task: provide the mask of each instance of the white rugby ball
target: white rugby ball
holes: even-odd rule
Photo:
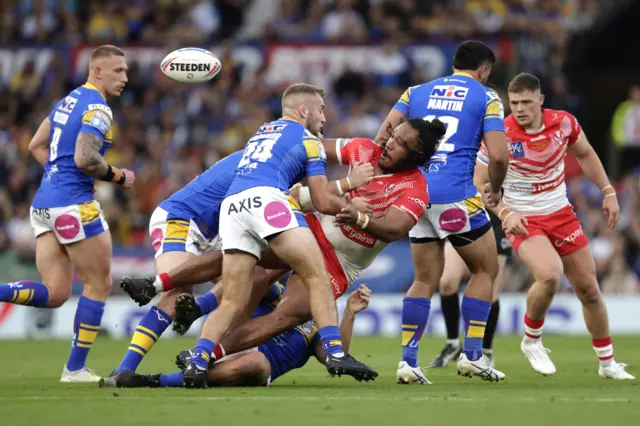
[[[162,61],[160,65],[161,70],[166,76],[175,81],[183,83],[197,83],[209,81],[217,75],[221,68],[221,61],[210,52],[205,49],[190,47],[176,50],[167,55]]]

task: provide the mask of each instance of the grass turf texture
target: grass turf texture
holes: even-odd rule
[[[546,336],[544,340],[559,371],[553,377],[543,377],[533,371],[519,349],[520,337],[497,337],[495,348],[497,367],[508,375],[504,382],[492,383],[457,376],[455,364],[443,369],[429,369],[426,376],[435,384],[428,386],[403,386],[395,384],[395,373],[400,354],[399,339],[356,337],[352,353],[358,358],[378,369],[380,376],[374,383],[359,383],[349,377],[329,379],[324,367],[312,359],[305,367],[280,378],[269,388],[226,388],[202,390],[170,389],[101,389],[96,385],[60,384],[58,380],[69,351],[69,341],[3,341],[0,388],[1,424],[12,425],[152,425],[231,424],[254,425],[371,425],[426,424],[511,426],[636,424],[640,411],[640,381],[622,382],[602,379],[597,376],[598,363],[588,337]],[[177,352],[193,345],[193,339],[168,339],[159,341],[138,370],[142,373],[174,372],[173,360]],[[99,374],[106,375],[117,365],[129,342],[98,338],[89,357],[89,365]],[[616,360],[633,364],[628,371],[640,377],[640,340],[636,335],[614,338]],[[421,344],[420,359],[425,366],[442,347],[443,339],[425,338]]]

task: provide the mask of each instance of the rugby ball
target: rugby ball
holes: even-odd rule
[[[168,78],[181,83],[187,83],[192,84],[209,81],[217,75],[221,69],[221,61],[208,51],[200,48],[189,47],[176,50],[168,54],[162,61],[160,65],[161,70]]]

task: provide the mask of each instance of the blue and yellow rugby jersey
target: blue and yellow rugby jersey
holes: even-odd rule
[[[218,235],[220,206],[235,176],[236,169],[244,151],[238,151],[217,162],[183,188],[172,195],[158,206],[169,212],[168,219],[175,219],[194,220],[204,237],[210,239]]]
[[[305,323],[293,329],[283,333],[275,337],[265,344],[259,345],[257,349],[266,356],[271,366],[271,382],[281,376],[294,369],[300,368],[304,366],[310,357],[314,356],[316,345],[319,339],[317,324],[312,320]]]
[[[326,174],[326,154],[320,140],[309,132],[297,121],[285,117],[276,121],[263,125],[248,142],[236,170],[236,176],[226,196],[233,195],[248,189],[261,186],[277,188],[286,192],[296,183],[307,177]]]
[[[437,118],[447,126],[447,130],[435,153],[431,158],[428,168],[423,169],[429,185],[430,203],[441,204],[461,201],[474,196],[478,192],[473,182],[473,176],[477,156],[484,134],[491,131],[504,131],[504,112],[502,102],[496,93],[475,80],[467,73],[454,73],[453,75],[437,79],[432,82],[408,88],[393,108],[404,114],[406,118],[421,118],[429,121]]]
[[[49,158],[46,164],[41,184],[34,198],[32,205],[36,208],[45,208],[60,207],[84,203],[93,200],[94,179],[86,174],[76,166],[74,159],[77,137],[82,132],[90,133],[100,138],[104,142],[99,154],[104,155],[112,141],[112,127],[113,118],[111,110],[107,104],[105,99],[94,85],[87,83],[72,91],[64,98],[57,102],[49,116],[51,124],[50,135]]]

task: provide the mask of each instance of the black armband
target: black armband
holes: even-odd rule
[[[108,169],[104,176],[103,176],[99,178],[100,180],[108,182],[112,182],[114,177],[115,177],[115,174],[111,165],[108,165]]]

